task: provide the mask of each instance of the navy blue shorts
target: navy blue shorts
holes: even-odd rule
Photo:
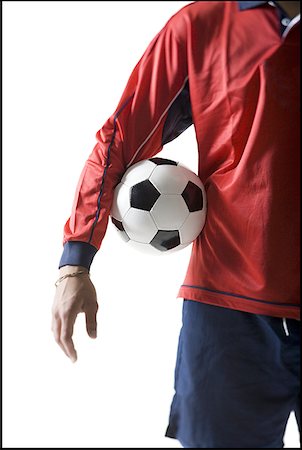
[[[175,373],[175,393],[171,407],[169,425],[166,432],[167,437],[176,438],[185,448],[282,448],[284,433],[290,413],[295,412],[300,431],[300,360],[300,322],[296,320],[277,318],[238,311],[205,304],[185,299],[183,307],[183,324],[180,335]]]

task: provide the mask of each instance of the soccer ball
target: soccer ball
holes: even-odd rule
[[[183,165],[169,159],[157,157],[141,161],[129,167],[115,189],[110,216],[113,224],[121,237],[132,247],[153,254],[165,254],[182,249],[192,243],[203,229],[206,217],[206,196],[203,184],[197,175]]]

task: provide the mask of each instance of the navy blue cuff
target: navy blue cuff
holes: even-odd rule
[[[68,265],[82,266],[87,268],[89,270],[94,257],[98,250],[92,245],[85,242],[75,241],[69,241],[65,243],[63,253],[59,264],[59,268]]]

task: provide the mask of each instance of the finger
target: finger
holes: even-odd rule
[[[67,354],[74,363],[77,359],[77,355],[72,338],[75,320],[77,316],[70,313],[69,314],[65,316],[62,318],[61,331],[61,335],[60,340],[64,347]]]
[[[61,342],[60,334],[61,332],[61,320],[58,318],[53,318],[52,323],[52,329],[54,336],[55,340],[60,347],[67,356],[69,356],[66,351],[62,343]]]
[[[97,321],[96,319],[97,309],[90,309],[85,312],[86,323],[86,327],[88,335],[92,338],[96,338],[97,336]]]

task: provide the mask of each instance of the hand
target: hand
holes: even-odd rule
[[[65,266],[60,269],[60,276],[82,270],[86,273],[72,277],[68,277],[59,283],[56,289],[52,310],[52,329],[56,341],[67,356],[74,362],[77,360],[77,355],[72,338],[74,325],[78,313],[84,312],[86,317],[86,327],[88,335],[92,338],[96,338],[97,332],[97,324],[96,317],[98,306],[95,287],[91,281],[89,275],[87,268],[76,266]]]

